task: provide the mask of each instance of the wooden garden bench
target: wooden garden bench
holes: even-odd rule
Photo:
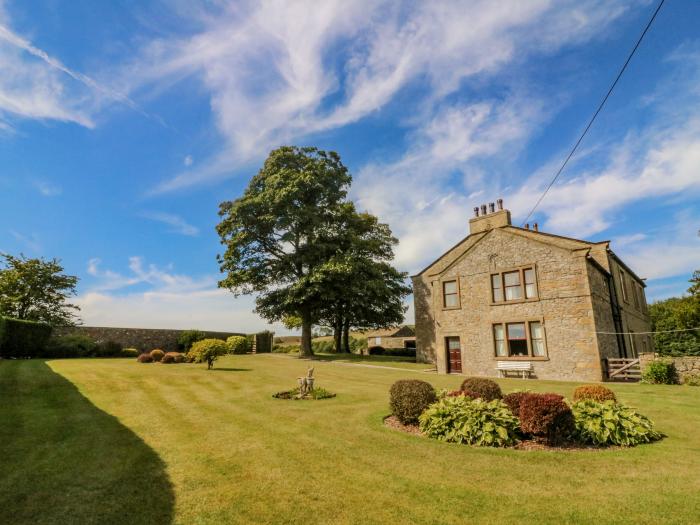
[[[521,373],[523,378],[529,377],[532,372],[532,363],[527,361],[498,361],[496,369],[499,373],[499,377],[506,377],[507,372],[513,371]]]

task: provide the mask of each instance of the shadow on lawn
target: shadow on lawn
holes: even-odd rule
[[[0,362],[0,503],[0,523],[26,524],[61,523],[81,524],[88,523],[168,524],[172,522],[175,496],[164,463],[150,447],[114,417],[100,410],[81,394],[73,384],[54,372],[43,360]]]
[[[246,368],[240,368],[220,367],[218,368],[216,367],[213,368],[208,371],[216,371],[237,372],[245,372],[252,371],[252,369]]]

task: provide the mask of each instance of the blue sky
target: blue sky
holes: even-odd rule
[[[86,324],[96,325],[256,330],[266,325],[251,312],[254,300],[217,289],[219,244],[215,230],[219,201],[237,198],[270,149],[283,144],[312,145],[339,152],[354,177],[351,194],[361,208],[377,214],[400,237],[396,265],[413,273],[467,233],[472,207],[501,197],[520,223],[580,133],[655,8],[655,2],[629,0],[417,2],[253,2],[0,0],[0,251],[61,258],[68,272],[81,277],[78,300]],[[583,145],[534,217],[544,231],[594,240],[612,239],[614,249],[647,282],[649,299],[682,293],[692,270],[700,266],[700,3],[693,0],[669,0]]]

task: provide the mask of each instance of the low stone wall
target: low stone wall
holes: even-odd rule
[[[650,353],[644,353],[639,355],[640,361],[640,365],[643,372],[647,365],[647,364],[656,359],[661,359],[673,362],[677,372],[680,383],[683,383],[686,376],[700,376],[700,356],[668,357]]]
[[[187,330],[130,328],[98,327],[79,326],[73,327],[54,328],[53,335],[58,336],[72,334],[86,335],[98,341],[113,341],[120,344],[126,348],[136,348],[142,351],[149,351],[155,348],[159,348],[165,351],[178,351],[177,341],[181,333]],[[203,331],[210,338],[224,339],[233,335],[246,335],[242,333]]]

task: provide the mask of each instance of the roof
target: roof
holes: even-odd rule
[[[390,328],[368,331],[365,333],[366,337],[415,337],[415,327],[411,325],[401,325],[403,326],[390,327]]]
[[[636,279],[644,285],[643,280],[628,267],[609,247],[609,240],[595,242],[522,228],[517,226],[510,225],[468,235],[453,246],[413,277],[422,275],[442,261],[446,264],[434,273],[441,273],[447,267],[452,265],[487,235],[492,232],[498,230],[504,231],[517,236],[523,237],[571,251],[606,247],[608,254],[612,257]]]

